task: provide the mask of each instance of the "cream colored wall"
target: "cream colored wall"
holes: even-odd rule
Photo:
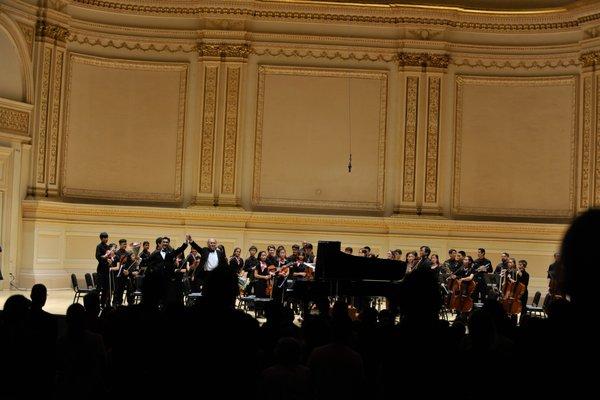
[[[214,237],[225,246],[229,255],[235,247],[242,247],[244,257],[252,244],[263,250],[270,244],[286,246],[291,252],[291,245],[305,240],[317,245],[319,240],[336,240],[342,242],[342,247],[350,246],[357,250],[366,245],[382,257],[391,249],[400,248],[405,254],[426,244],[444,260],[450,248],[461,249],[475,257],[479,247],[486,248],[488,256],[494,263],[499,262],[501,252],[507,251],[515,258],[528,260],[532,278],[530,291],[546,290],[546,270],[559,246],[565,226],[552,224],[480,222],[466,222],[443,219],[404,217],[390,217],[384,218],[305,215],[301,214],[230,211],[204,207],[186,209],[174,208],[131,207],[83,205],[27,200],[23,204],[23,242],[28,244],[23,249],[19,284],[28,287],[37,282],[43,282],[53,287],[68,287],[70,272],[82,277],[85,272],[95,272],[96,264],[94,253],[100,231],[107,231],[113,243],[124,237],[130,242],[148,240],[153,244],[156,237],[165,235],[170,237],[174,245],[179,245],[188,233],[202,246],[209,237]]]
[[[14,271],[22,287],[41,280],[54,287],[65,287],[69,272],[94,269],[93,249],[100,230],[132,240],[150,239],[165,232],[180,239],[187,231],[204,239],[214,235],[228,247],[336,239],[355,247],[368,244],[378,253],[398,246],[405,252],[426,243],[443,255],[452,247],[471,251],[485,246],[495,262],[502,250],[529,260],[535,288],[545,286],[545,272],[568,220],[589,206],[600,204],[599,77],[595,67],[600,61],[600,6],[589,3],[541,13],[478,13],[440,8],[358,6],[310,2],[148,1],[142,9],[136,0],[49,2],[6,0],[0,6],[0,25],[14,51],[9,61],[21,75],[1,76],[0,88],[18,81],[23,88],[19,102],[0,98],[0,141],[9,151],[11,181],[3,190],[2,239],[5,249],[3,272]],[[353,173],[346,172],[351,137]],[[127,2],[127,13],[115,4]]]
[[[24,98],[24,83],[23,78],[21,75],[19,57],[16,46],[7,31],[0,26],[0,53],[2,56],[0,59],[0,74],[3,78],[0,85],[0,97],[16,101],[22,101]]]

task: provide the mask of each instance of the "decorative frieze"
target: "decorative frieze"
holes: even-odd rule
[[[49,39],[55,41],[62,42],[66,42],[69,37],[70,33],[68,29],[59,25],[51,23],[45,20],[38,20],[36,27],[36,38],[39,40]]]
[[[447,54],[414,53],[413,53],[400,52],[397,57],[398,65],[401,67],[411,67],[434,68],[447,68],[450,62],[450,56]]]
[[[16,110],[1,106],[0,107],[0,130],[6,130],[8,131],[26,135],[28,134],[29,118],[29,114],[26,112]]]
[[[247,44],[213,44],[203,43],[198,45],[198,53],[200,57],[210,57],[233,58],[247,58],[251,51],[251,47]]]

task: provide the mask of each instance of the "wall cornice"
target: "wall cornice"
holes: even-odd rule
[[[349,231],[357,233],[371,232],[386,233],[391,235],[468,236],[473,237],[504,236],[516,239],[522,237],[545,239],[552,238],[560,239],[568,225],[559,224],[469,221],[452,220],[439,217],[420,218],[408,217],[365,217],[325,215],[307,215],[282,213],[254,212],[228,208],[202,207],[179,208],[77,204],[34,200],[23,200],[22,204],[23,220],[60,222],[71,221],[108,224],[115,223],[137,225],[163,225],[187,226],[191,229],[200,226],[204,228],[229,226],[240,228],[250,228],[258,226],[268,229],[280,230],[291,227],[298,230]]]
[[[515,32],[524,31],[547,31],[571,29],[600,19],[600,10],[588,9],[559,10],[533,13],[529,12],[491,12],[429,7],[428,8],[398,5],[389,5],[371,6],[348,4],[276,2],[243,1],[184,1],[180,0],[160,1],[118,0],[107,1],[103,0],[72,0],[72,6],[100,9],[122,13],[154,15],[179,15],[198,16],[219,15],[240,18],[294,20],[311,22],[381,24],[388,25],[416,25],[444,26],[456,29]]]

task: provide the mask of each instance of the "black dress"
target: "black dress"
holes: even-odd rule
[[[266,292],[267,292],[267,281],[263,279],[255,279],[254,284],[254,293],[256,297],[261,298],[265,298],[269,297]],[[258,275],[264,276],[268,276],[269,272],[266,263],[262,263],[257,266],[255,270]]]

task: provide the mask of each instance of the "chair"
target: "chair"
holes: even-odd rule
[[[93,280],[94,288],[99,289],[98,285],[99,283],[98,279],[98,275],[95,271],[92,275]]]
[[[78,303],[80,298],[82,294],[86,294],[92,292],[94,289],[83,288],[85,289],[79,288],[79,287],[76,275],[75,274],[71,274],[71,281],[74,292],[75,292],[74,297],[73,303]]]
[[[95,288],[92,276],[90,273],[87,273],[83,276],[85,276],[85,280],[87,288],[89,289],[93,289]]]
[[[526,308],[526,314],[529,314],[537,316],[544,318],[546,317],[546,314],[544,310],[544,307],[539,306],[539,304],[541,297],[541,293],[540,291],[536,291],[533,298],[532,303],[531,305],[527,305]]]

